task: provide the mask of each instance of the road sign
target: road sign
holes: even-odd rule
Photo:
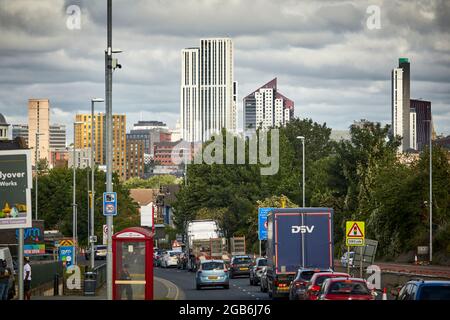
[[[59,246],[62,247],[74,246],[74,241],[71,239],[64,239],[59,241]]]
[[[106,224],[104,225],[103,226],[103,245],[106,245],[107,244],[108,228]],[[114,232],[114,229],[112,225],[112,232]]]
[[[365,244],[365,223],[361,221],[347,221],[346,224],[346,245],[349,246],[364,246]]]
[[[116,216],[117,214],[117,196],[116,192],[104,192],[103,195],[103,215],[106,216]]]
[[[269,213],[273,208],[259,208],[258,211],[258,236],[259,240],[267,240],[267,216]]]

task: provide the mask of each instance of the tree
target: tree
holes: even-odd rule
[[[72,237],[72,220],[73,214],[72,197],[73,173],[72,169],[64,168],[54,168],[39,177],[39,191],[38,195],[39,207],[39,219],[45,220],[45,229],[58,229],[67,237]],[[118,214],[115,218],[114,222],[115,232],[127,227],[139,225],[140,217],[139,217],[137,204],[133,202],[129,195],[129,192],[123,185],[116,174],[113,175],[114,190],[117,194],[118,200]],[[78,238],[81,245],[86,245],[88,232],[87,228],[88,222],[87,216],[88,208],[87,179],[91,169],[76,169],[76,195],[78,226]],[[97,170],[95,172],[95,192],[94,207],[95,211],[94,218],[95,233],[99,239],[103,235],[102,225],[106,223],[106,219],[103,215],[103,192],[105,192],[105,172]],[[34,203],[34,198],[35,194],[32,191],[32,203]]]
[[[171,184],[178,184],[182,181],[175,176],[171,175],[156,175],[148,179],[143,179],[136,177],[128,179],[124,183],[124,187],[128,189],[157,189],[161,186]]]

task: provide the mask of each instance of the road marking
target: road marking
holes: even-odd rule
[[[159,281],[168,289],[168,293],[166,297],[166,298],[170,298],[171,294],[170,296],[171,291],[175,291],[175,295],[173,299],[175,300],[179,300],[180,296],[180,290],[177,285],[176,285],[172,282],[168,280],[154,276],[155,281]],[[185,300],[184,293],[181,293],[181,297],[182,296],[180,300]],[[173,289],[174,287],[175,289],[175,290]]]

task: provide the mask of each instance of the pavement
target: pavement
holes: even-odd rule
[[[184,294],[179,290],[177,286],[170,281],[162,278],[154,277],[154,300],[184,300]],[[106,285],[103,285],[101,289],[98,291],[96,296],[65,295],[55,296],[32,296],[32,300],[107,300]]]

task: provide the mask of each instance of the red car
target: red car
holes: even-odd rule
[[[375,298],[370,290],[368,289],[366,280],[358,278],[327,278],[324,282],[318,295],[318,300],[375,300]]]
[[[325,280],[331,278],[348,278],[351,276],[350,275],[346,273],[332,272],[321,272],[319,273],[315,273],[312,277],[308,284],[307,289],[305,293],[305,299],[308,300],[317,300],[319,292]]]

